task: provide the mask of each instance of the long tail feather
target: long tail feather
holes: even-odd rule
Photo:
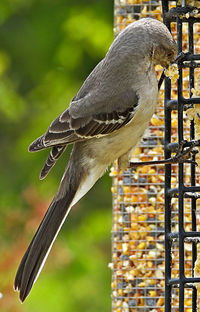
[[[72,206],[78,202],[91,188],[98,179],[104,172],[106,168],[104,164],[94,163],[93,159],[87,158],[83,159],[81,151],[83,147],[81,143],[75,144],[66,170],[61,181],[59,189],[48,209],[40,225],[27,250],[23,258],[22,259],[17,272],[14,284],[14,289],[20,292],[20,300],[23,302],[29,294],[34,283],[38,277],[41,271],[53,244]]]
[[[15,289],[20,291],[20,300],[23,302],[28,295],[31,289],[41,270],[50,250],[60,228],[66,217],[64,216],[67,214],[66,207],[67,203],[66,198],[63,199],[52,203],[41,225],[31,243],[27,251],[24,256],[20,265],[16,276],[14,285]]]
[[[84,175],[83,171],[79,169],[79,175],[73,173],[73,166],[69,163],[60,185],[59,191],[50,205],[40,225],[27,250],[21,262],[17,272],[14,284],[14,289],[20,292],[20,300],[23,302],[30,292],[33,285],[40,273],[48,255],[55,240],[60,230],[62,225],[66,218],[70,210],[71,206],[77,202],[76,198],[76,194],[80,184]],[[77,198],[80,198],[79,194]]]

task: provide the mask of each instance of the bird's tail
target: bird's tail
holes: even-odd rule
[[[50,205],[38,229],[20,263],[16,276],[14,284],[14,289],[20,292],[20,300],[23,302],[29,294],[34,283],[38,277],[42,269],[53,244],[71,208],[81,197],[85,195],[94,184],[100,175],[90,171],[84,167],[80,166],[78,169],[79,160],[71,158],[64,174],[57,194]]]

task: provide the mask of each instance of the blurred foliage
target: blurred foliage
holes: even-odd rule
[[[70,147],[45,181],[39,181],[38,177],[40,170],[47,155],[46,151],[39,153],[31,154],[27,152],[28,145],[38,136],[44,132],[52,120],[56,118],[69,104],[71,99],[76,93],[87,76],[94,67],[104,56],[113,38],[112,28],[113,2],[106,0],[0,0],[0,122],[1,126],[0,137],[1,146],[0,155],[0,164],[1,168],[0,183],[1,194],[0,199],[0,227],[1,231],[0,240],[1,245],[0,256],[0,292],[3,296],[0,300],[0,311],[5,312],[32,312],[41,311],[45,312],[80,311],[110,311],[110,273],[107,265],[110,260],[111,202],[110,187],[111,181],[106,174],[85,197],[81,202],[76,205],[65,223],[48,259],[44,269],[26,302],[21,306],[17,294],[13,292],[12,286],[16,270],[21,258],[52,198],[56,191],[70,152]]]

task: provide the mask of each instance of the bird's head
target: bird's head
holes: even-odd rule
[[[174,62],[178,52],[177,45],[171,34],[167,28],[164,24],[154,19],[149,18],[148,21],[149,25],[148,26],[148,30],[152,39],[152,43],[149,54],[150,58],[154,65],[160,65],[164,67],[166,67],[170,64]]]
[[[168,67],[170,64],[175,62],[175,59],[177,55],[177,47],[175,42],[170,42],[169,40],[168,44],[160,44],[156,46],[153,47],[151,52],[150,53],[150,57],[152,57],[153,64],[156,65],[160,65],[163,67]]]

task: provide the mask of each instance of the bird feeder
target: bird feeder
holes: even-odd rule
[[[122,173],[118,168],[116,162],[111,170],[113,181],[112,191],[113,195],[112,257],[112,307],[112,311],[119,312],[192,312],[200,310],[199,294],[200,284],[200,251],[199,247],[200,235],[200,168],[192,164],[184,164],[141,166],[134,168],[129,168]],[[155,113],[142,140],[131,156],[131,161],[144,161],[159,160],[171,157],[181,144],[186,148],[192,145],[196,145],[196,152],[199,152],[200,125],[200,1],[162,1],[122,0],[115,0],[115,31],[116,35],[129,24],[140,18],[149,16],[159,19],[167,25],[178,44],[178,50],[185,53],[178,63],[179,77],[177,83],[165,77],[165,84],[161,88]],[[200,152],[191,156],[200,164]],[[161,73],[161,68],[157,67],[158,80]]]

